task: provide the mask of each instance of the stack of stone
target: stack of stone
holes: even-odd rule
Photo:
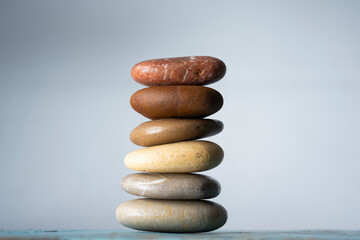
[[[130,174],[122,180],[122,188],[130,194],[146,198],[136,199],[123,203],[117,208],[116,215],[118,221],[124,226],[139,230],[162,232],[203,232],[215,230],[224,225],[227,219],[227,212],[221,205],[204,199],[214,198],[220,194],[220,186],[219,182],[208,176],[192,173],[209,170],[219,165],[223,159],[224,154],[222,148],[213,142],[194,140],[215,135],[221,132],[224,126],[221,121],[204,118],[220,110],[223,104],[223,99],[220,93],[211,88],[200,86],[218,81],[225,75],[226,67],[222,61],[216,58],[199,56],[201,57],[187,57],[160,59],[144,61],[137,64],[133,67],[131,73],[135,81],[150,87],[139,90],[132,95],[130,102],[135,111],[152,120],[141,124],[131,132],[130,139],[134,143],[145,148],[129,153],[125,158],[125,165],[130,169],[147,173]]]

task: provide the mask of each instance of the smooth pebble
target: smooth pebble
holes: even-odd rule
[[[223,104],[223,99],[221,94],[217,91],[211,88],[199,86],[158,86],[156,87],[151,87],[142,89],[136,92],[131,96],[130,103],[133,109],[144,116],[150,119],[173,118],[202,118],[215,113],[220,110]]]
[[[227,220],[227,213],[224,207],[214,202],[202,200],[183,201],[179,200],[167,200],[145,199],[135,199],[122,204],[117,208],[116,215],[117,220],[123,225],[130,228],[146,231],[182,233],[189,233],[213,231],[223,226]]]
[[[151,146],[183,141],[199,139],[200,138],[209,137],[215,135],[219,133],[223,130],[223,124],[220,120],[204,119],[182,119],[170,118],[168,119],[162,119],[145,122],[141,124],[133,130],[130,134],[130,140],[135,144],[142,146]]]
[[[124,162],[127,167],[137,171],[161,173],[185,173],[205,171],[213,168],[219,165],[223,159],[224,153],[221,147],[213,142],[205,141],[185,141],[187,142],[182,142],[166,144],[144,148],[132,152],[126,155]]]
[[[214,83],[222,78],[226,72],[226,66],[221,60],[213,57],[205,56],[194,56],[190,57],[184,57],[168,58],[148,60],[139,63],[134,66],[131,71],[131,74],[134,80],[141,84],[148,86],[169,85],[201,85]]]
[[[137,196],[158,199],[192,200],[213,198],[219,195],[221,188],[220,183],[213,178],[205,175],[195,174],[171,174],[149,173],[138,173],[134,174],[131,174],[124,177],[121,184],[124,190],[129,193]]]

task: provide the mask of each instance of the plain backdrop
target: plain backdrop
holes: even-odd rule
[[[120,184],[122,177],[133,172],[124,166],[123,158],[129,152],[140,148],[127,138],[132,129],[147,119],[132,110],[128,100],[134,92],[144,87],[131,79],[130,70],[135,63],[146,59],[195,55],[206,55],[218,57],[226,63],[228,70],[224,79],[210,86],[221,92],[224,98],[224,107],[210,118],[222,120],[226,128],[221,134],[207,139],[221,145],[225,152],[224,162],[218,167],[205,173],[218,179],[222,185],[222,193],[213,200],[223,205],[229,213],[229,220],[222,230],[360,229],[360,227],[360,38],[360,1],[209,1],[177,1],[171,0],[85,1],[8,1],[0,0],[0,229],[125,229],[115,220],[115,210],[120,203],[135,198],[122,190]]]

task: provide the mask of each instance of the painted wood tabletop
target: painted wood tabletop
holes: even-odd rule
[[[274,231],[271,232],[267,231],[254,231],[224,232],[220,231],[211,233],[191,234],[177,234],[155,233],[136,231],[99,230],[99,231],[90,230],[58,231],[55,230],[51,231],[38,231],[33,230],[29,231],[0,231],[0,239],[57,239],[61,240],[82,239],[121,239],[125,240],[130,239],[148,240],[146,239],[161,240],[197,239],[201,240],[204,239],[227,239],[250,240],[343,240],[360,240],[360,231],[290,231],[286,232]]]

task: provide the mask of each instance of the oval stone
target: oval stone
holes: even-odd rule
[[[133,130],[130,134],[130,140],[135,144],[146,147],[151,146],[177,142],[197,139],[201,138],[208,137],[215,135],[219,133],[223,130],[223,124],[221,121],[209,119],[182,119],[170,118],[168,119],[162,119],[150,121],[141,124]]]
[[[148,231],[182,233],[189,233],[213,231],[223,226],[227,220],[227,212],[224,207],[214,202],[202,200],[183,201],[179,200],[134,199],[124,203],[119,206],[116,211],[116,217],[119,223],[127,227],[134,229]]]
[[[182,57],[170,58],[156,59],[144,61],[137,64],[132,68],[131,73],[134,80],[139,83],[148,86],[173,85],[203,85],[213,83],[223,78],[226,72],[226,67],[223,61],[213,57],[205,56],[194,56],[190,57]]]
[[[149,147],[134,151],[126,155],[124,162],[127,167],[133,170],[146,172],[165,173],[185,173],[205,171],[213,168],[219,165],[223,159],[224,153],[221,147],[213,142],[205,141],[189,141],[185,142],[173,143]]]
[[[219,195],[221,187],[218,181],[208,176],[197,174],[171,174],[149,173],[137,173],[135,174],[131,174],[124,177],[121,184],[123,189],[129,193],[138,196],[156,199],[164,199],[187,200],[206,199],[213,198]]]
[[[151,87],[142,89],[134,93],[131,97],[130,102],[133,109],[144,116],[151,119],[172,118],[202,118],[210,115],[220,110],[223,104],[223,98],[219,92],[210,88],[199,86],[160,86],[156,87]]]

